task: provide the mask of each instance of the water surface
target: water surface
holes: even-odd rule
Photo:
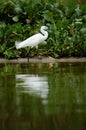
[[[0,130],[20,130],[18,129],[25,130],[85,130],[86,128],[86,63],[53,63],[55,64],[49,63],[46,64],[40,63],[37,64],[0,64]]]

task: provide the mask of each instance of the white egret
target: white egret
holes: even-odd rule
[[[18,49],[23,48],[29,46],[32,48],[32,47],[36,47],[37,48],[39,43],[41,43],[47,39],[48,37],[48,32],[46,30],[49,28],[45,26],[42,26],[40,30],[41,33],[36,34],[32,36],[21,42],[17,42],[16,40],[15,45],[17,50]]]
[[[46,26],[42,26],[40,30],[41,33],[36,34],[32,36],[21,42],[17,42],[16,40],[15,45],[17,50],[18,49],[23,48],[29,46],[30,48],[34,47],[38,48],[38,44],[42,43],[44,41],[48,38],[48,32],[46,30],[49,28]],[[28,62],[29,60],[30,50],[29,49],[28,58]]]

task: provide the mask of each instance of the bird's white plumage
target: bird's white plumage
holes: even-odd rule
[[[47,28],[46,26],[42,26],[40,30],[42,32],[37,34],[36,34],[19,43],[19,42],[16,41],[15,43],[16,49],[18,49],[29,46],[32,48],[33,47],[37,47],[39,43],[43,42],[44,41],[48,38],[48,34],[47,30],[46,32]]]

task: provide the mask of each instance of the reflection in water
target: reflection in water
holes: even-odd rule
[[[85,130],[86,128],[86,64],[64,64],[60,64],[56,63],[51,65],[49,64],[14,64],[16,65],[9,64],[1,65],[0,63],[0,130],[20,130],[18,129],[25,130]]]
[[[24,89],[19,91],[21,93],[28,93],[32,95],[32,94],[40,96],[41,98],[46,99],[48,94],[48,84],[47,77],[39,77],[38,75],[30,74],[32,75],[28,74],[17,74],[16,77],[16,86],[17,88],[21,87]]]

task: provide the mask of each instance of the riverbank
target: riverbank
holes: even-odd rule
[[[79,58],[75,57],[70,57],[68,58],[64,57],[66,58],[61,58],[57,59],[50,57],[44,57],[40,58],[34,57],[35,58],[30,58],[29,61],[29,63],[50,63],[61,62],[66,63],[64,62],[69,63],[79,62],[83,63],[84,62],[85,64],[86,60],[86,57]],[[7,59],[0,58],[0,63],[28,63],[28,59],[26,58],[10,59],[11,60]]]

